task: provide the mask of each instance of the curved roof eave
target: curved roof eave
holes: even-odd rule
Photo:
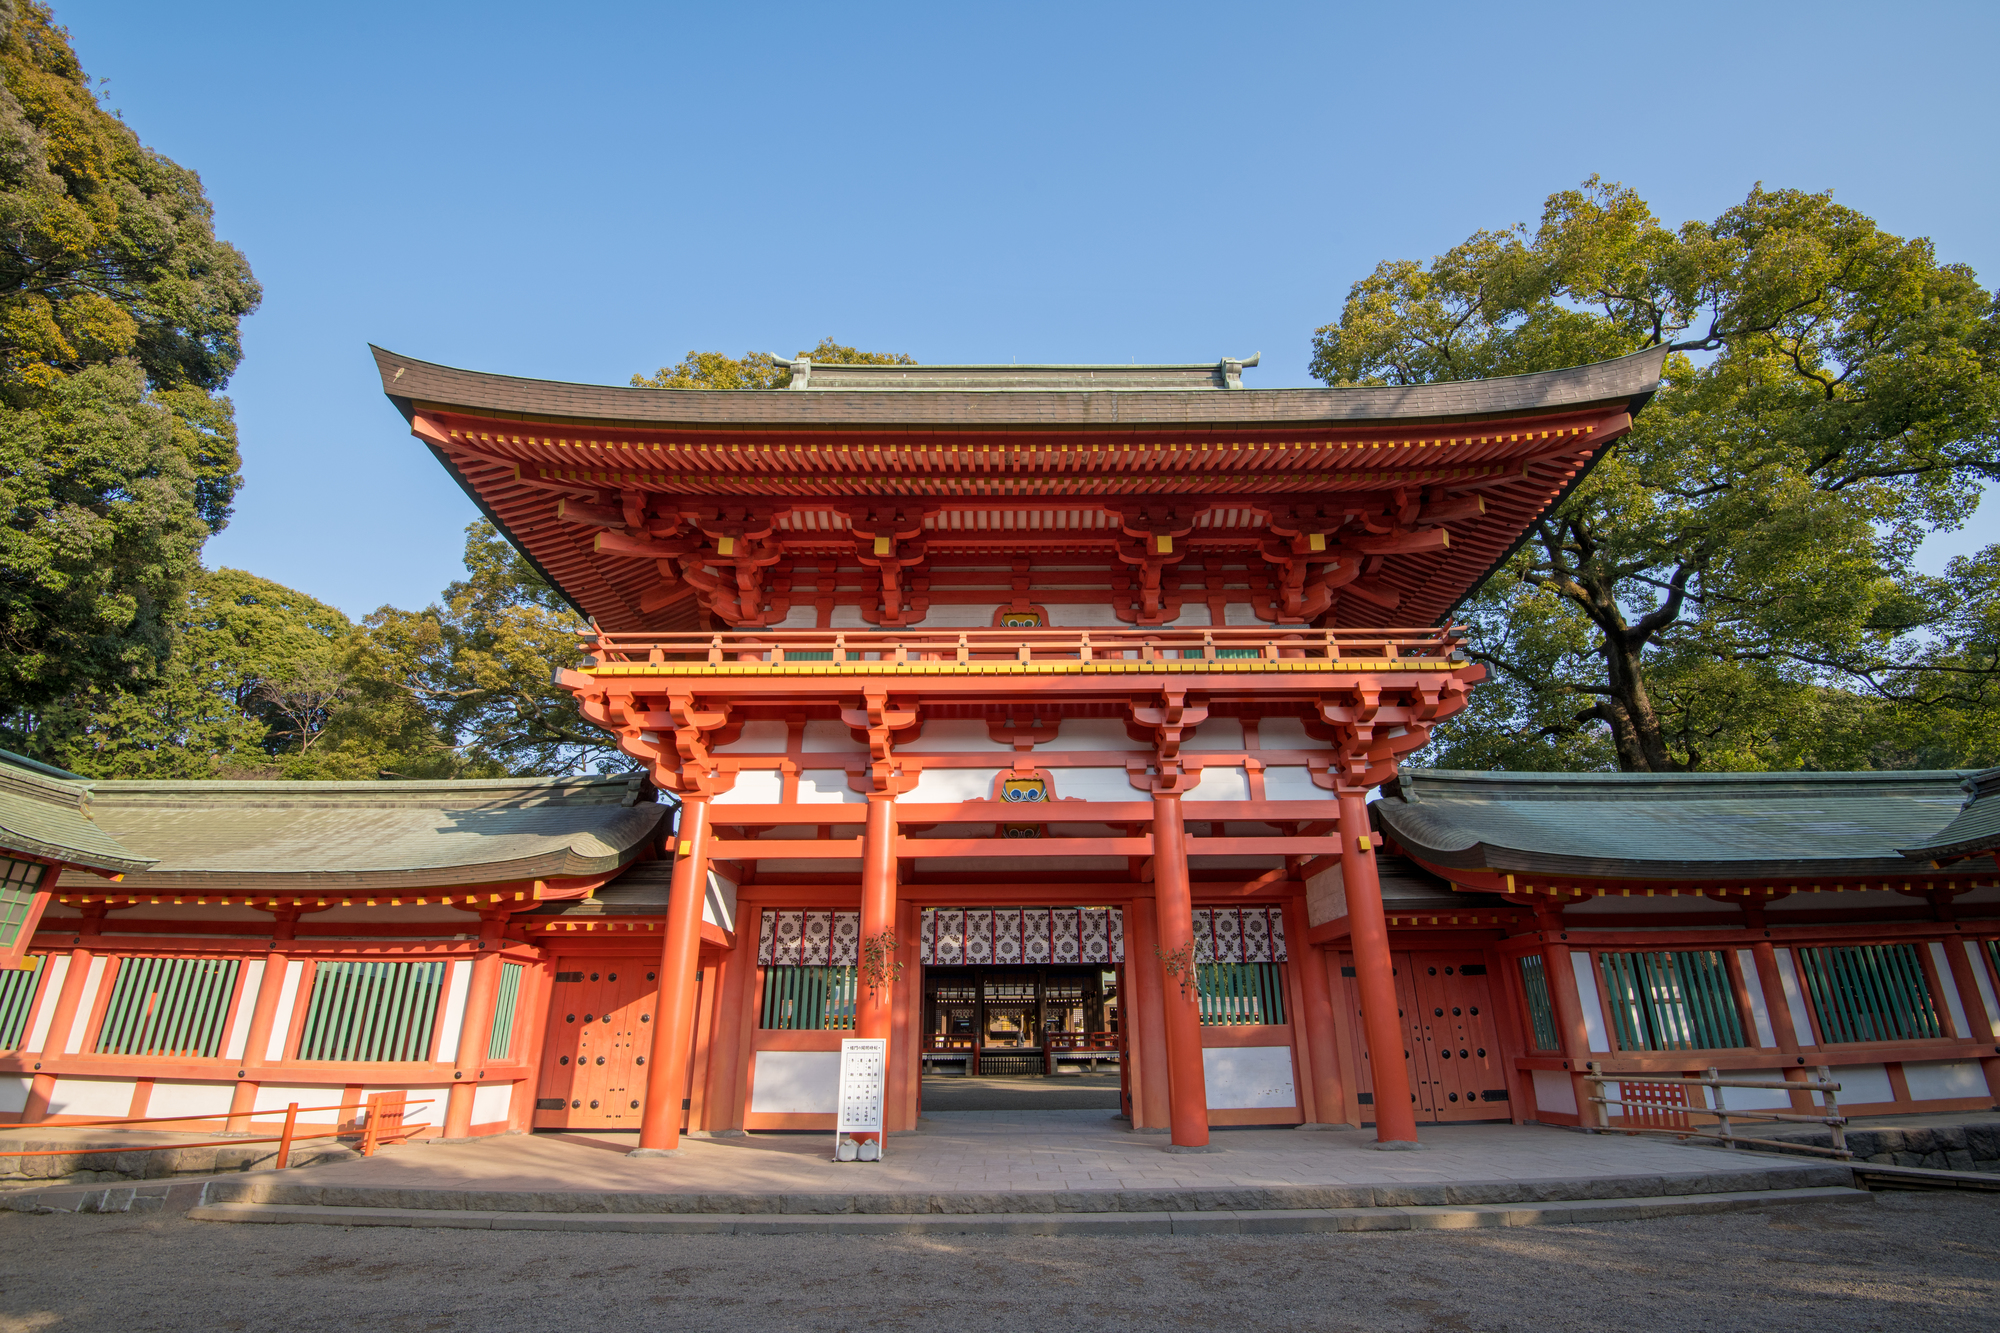
[[[537,380],[447,367],[371,346],[385,393],[408,418],[420,404],[514,417],[650,427],[852,429],[883,427],[1097,428],[1141,425],[1365,423],[1497,417],[1622,402],[1636,412],[1657,389],[1667,353],[1664,345],[1578,367],[1488,379],[1415,385],[1206,390],[1143,389],[849,390],[669,390]]]

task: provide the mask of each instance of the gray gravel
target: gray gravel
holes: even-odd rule
[[[394,1330],[567,1333],[578,1330],[785,1329],[1120,1329],[1185,1326],[1208,1330],[1591,1330],[1812,1330],[1991,1330],[2000,1324],[2000,1196],[1885,1194],[1875,1208],[1789,1209],[1607,1225],[1475,1232],[1219,1238],[955,1238],[695,1237],[226,1225],[114,1215],[0,1216],[0,1333],[174,1330]]]

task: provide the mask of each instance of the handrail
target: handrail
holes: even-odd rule
[[[1592,1061],[1586,1064],[1585,1080],[1597,1089],[1587,1100],[1598,1109],[1591,1132],[1671,1134],[1680,1139],[1697,1138],[1714,1140],[1732,1146],[1750,1144],[1852,1159],[1843,1135],[1847,1119],[1839,1114],[1836,1094],[1843,1086],[1832,1079],[1830,1066],[1816,1067],[1814,1079],[1798,1082],[1764,1079],[1724,1079],[1717,1068],[1709,1067],[1703,1077],[1652,1075],[1641,1073],[1604,1073],[1602,1062]],[[1817,1092],[1825,1114],[1817,1116],[1771,1111],[1729,1110],[1722,1094],[1725,1088]],[[1830,1128],[1832,1147],[1740,1135],[1734,1132],[1733,1121],[1739,1119],[1786,1123],[1824,1124]],[[1714,1106],[1683,1104],[1636,1102],[1623,1100],[1624,1085],[1714,1088]],[[1697,1130],[1690,1121],[1683,1126],[1609,1125],[1608,1109],[1613,1106],[1627,1107],[1655,1116],[1679,1115],[1684,1119],[1698,1113],[1714,1115],[1720,1132]],[[1621,1096],[1613,1099],[1604,1095],[1606,1083],[1619,1083]]]
[[[155,1144],[132,1144],[0,1152],[0,1159],[25,1157],[87,1155],[211,1147],[230,1147],[261,1143],[279,1143],[274,1169],[287,1169],[291,1145],[300,1140],[344,1137],[359,1134],[364,1138],[363,1156],[371,1155],[378,1142],[377,1122],[390,1094],[372,1094],[364,1106],[370,1113],[365,1131],[337,1128],[322,1133],[300,1134],[296,1132],[297,1116],[304,1112],[351,1109],[347,1104],[302,1108],[290,1102],[285,1109],[283,1130],[277,1135],[256,1137],[238,1136],[220,1140]],[[45,1121],[0,1125],[0,1129],[53,1128],[70,1129],[141,1123],[174,1123],[218,1118],[215,1112],[179,1116],[133,1117],[49,1126]],[[395,1112],[401,1137],[416,1129],[429,1129],[429,1124],[400,1125],[402,1111],[412,1105],[435,1104],[435,1098],[398,1101]],[[258,1112],[252,1111],[244,1117],[254,1122]]]

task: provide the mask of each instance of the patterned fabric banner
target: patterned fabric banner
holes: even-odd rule
[[[1025,909],[927,909],[923,912],[920,945],[924,965],[1118,963],[1124,961],[1122,910],[1117,908]]]
[[[760,966],[856,966],[859,962],[860,925],[858,912],[764,910],[761,915],[758,961]]]
[[[1196,961],[1203,964],[1283,962],[1288,960],[1283,930],[1282,908],[1254,906],[1242,908],[1196,909],[1192,913]]]

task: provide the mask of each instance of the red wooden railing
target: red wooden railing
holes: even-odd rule
[[[297,1133],[297,1117],[303,1113],[331,1110],[342,1111],[354,1109],[346,1105],[301,1108],[296,1102],[287,1105],[280,1133],[267,1136],[240,1136],[208,1141],[118,1145],[102,1147],[77,1146],[54,1149],[0,1152],[0,1159],[45,1156],[89,1155],[207,1147],[229,1147],[259,1143],[279,1143],[274,1159],[274,1169],[286,1169],[293,1143],[310,1139],[353,1137],[358,1133],[351,1125],[317,1133]],[[359,1134],[363,1156],[372,1155],[381,1145],[404,1142],[411,1133],[431,1127],[426,1124],[404,1125],[407,1106],[433,1104],[434,1098],[408,1102],[406,1092],[372,1094],[364,1105],[367,1115]],[[0,1130],[99,1128],[118,1125],[157,1125],[217,1119],[215,1112],[188,1115],[132,1117],[65,1122],[55,1127],[42,1122],[2,1124]],[[254,1123],[257,1112],[247,1117]]]

